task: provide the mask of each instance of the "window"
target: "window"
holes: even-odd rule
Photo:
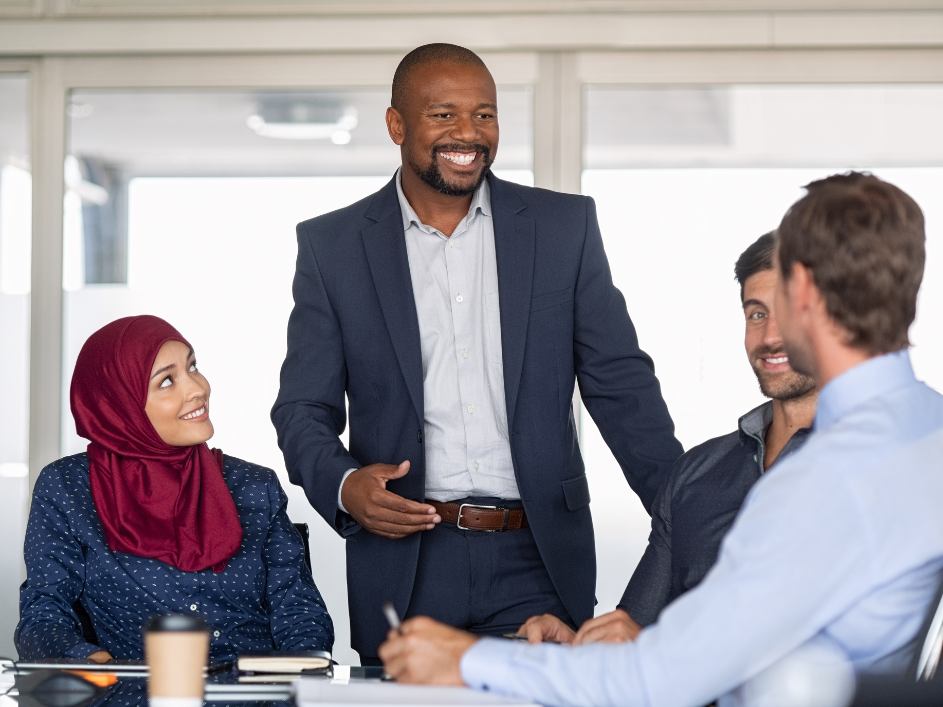
[[[291,91],[73,91],[70,97],[64,240],[64,333],[65,367],[62,415],[63,454],[84,451],[87,442],[77,436],[68,403],[68,385],[81,345],[94,330],[119,317],[145,313],[165,317],[194,345],[200,367],[213,387],[212,406],[216,435],[210,443],[233,455],[277,470],[290,499],[289,514],[294,522],[308,522],[322,571],[314,573],[337,626],[336,657],[342,662],[360,661],[349,652],[343,543],[311,507],[300,488],[289,484],[269,413],[278,391],[279,370],[284,357],[296,252],[295,226],[298,222],[348,205],[382,188],[400,165],[399,149],[388,138],[385,122],[389,88]],[[511,180],[532,183],[531,92],[525,87],[499,90],[502,135],[495,172]]]
[[[943,208],[938,201],[943,189],[943,85],[774,86],[728,85],[680,87],[587,86],[584,91],[584,151],[583,192],[595,198],[614,281],[624,294],[643,349],[651,355],[684,449],[736,429],[738,417],[764,401],[743,351],[743,320],[732,266],[741,252],[759,236],[775,228],[784,212],[802,193],[801,186],[817,178],[851,169],[867,169],[904,189],[922,206],[927,220],[927,268],[912,334],[914,366],[919,377],[938,389],[943,385],[943,367],[937,354],[943,339],[938,323],[943,315]],[[607,585],[600,577],[600,609],[612,609],[647,542],[648,520],[590,419],[584,412],[582,445],[592,485],[601,571],[620,575]]]
[[[12,636],[18,619],[19,585],[24,580],[22,553],[28,494],[30,296],[32,213],[29,137],[29,76],[0,73],[0,333],[0,452],[0,535],[6,539],[0,551],[0,564],[9,570],[0,577],[0,655],[14,655]]]

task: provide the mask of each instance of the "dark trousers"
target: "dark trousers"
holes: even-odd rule
[[[466,531],[444,522],[433,529],[422,533],[416,578],[406,617],[425,615],[447,624],[481,635],[499,636],[514,632],[531,616],[550,612],[572,627],[573,623],[560,599],[542,561],[530,528],[501,532]],[[458,501],[478,505],[520,508],[522,503],[491,498],[471,498]],[[362,665],[380,665],[375,656],[361,656]]]

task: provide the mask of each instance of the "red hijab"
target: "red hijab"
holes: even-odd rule
[[[88,449],[91,494],[111,550],[156,559],[188,573],[210,568],[220,573],[241,546],[242,530],[236,507],[222,474],[223,460],[220,450],[211,451],[205,443],[188,447],[169,446],[158,435],[145,412],[151,368],[162,345],[171,340],[190,345],[172,326],[160,318],[146,315],[119,319],[98,330],[86,341],[77,359],[71,387],[71,407],[78,435],[91,440]]]

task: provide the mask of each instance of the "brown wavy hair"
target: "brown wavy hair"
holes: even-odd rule
[[[901,350],[909,346],[908,330],[915,317],[917,294],[922,281],[925,261],[924,215],[916,202],[899,188],[869,173],[849,172],[809,183],[805,188],[807,193],[788,210],[777,231],[777,243],[781,273],[788,280],[794,263],[799,262],[808,268],[818,289],[822,293],[829,316],[849,334],[848,345],[864,350],[873,355]]]

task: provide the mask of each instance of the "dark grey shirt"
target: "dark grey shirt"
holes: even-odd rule
[[[662,609],[675,599],[699,584],[716,561],[722,540],[732,525],[749,491],[764,472],[765,435],[772,421],[772,402],[767,402],[741,417],[738,431],[708,441],[686,452],[673,466],[654,502],[649,544],[619,604],[639,625],[646,626],[655,622]],[[805,442],[811,429],[800,429],[787,443],[777,458],[777,462],[799,449]]]

